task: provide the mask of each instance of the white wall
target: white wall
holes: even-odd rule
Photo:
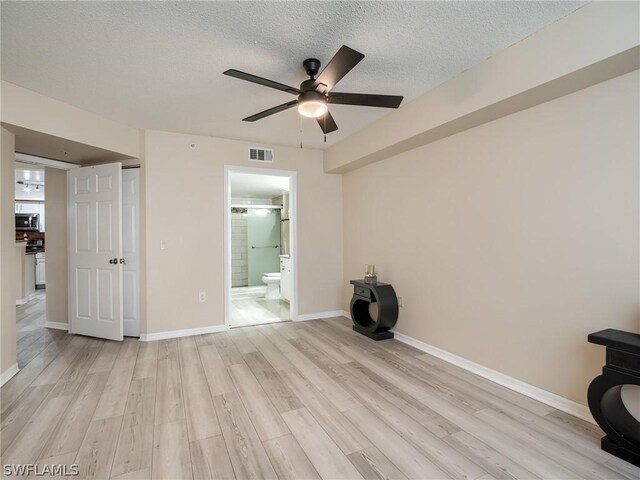
[[[146,142],[147,304],[147,333],[220,325],[224,323],[224,165],[262,166],[247,160],[248,142],[153,131],[146,131]],[[273,146],[275,150],[275,163],[263,167],[297,171],[298,191],[298,229],[299,315],[341,310],[342,269],[342,176],[323,173],[322,151]],[[207,292],[207,303],[198,303],[198,291]],[[160,250],[160,240],[164,241],[166,249]]]
[[[640,333],[640,117],[640,75],[637,71],[348,173],[344,177],[344,306],[348,309],[348,279],[362,276],[364,263],[378,264],[381,281],[392,283],[404,301],[397,326],[399,332],[585,405],[587,384],[599,373],[604,361],[604,348],[587,343],[587,334],[607,327]]]

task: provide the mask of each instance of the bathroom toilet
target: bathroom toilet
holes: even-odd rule
[[[267,285],[267,289],[265,295],[266,299],[281,299],[280,290],[280,272],[275,273],[267,273],[263,274],[262,278],[262,282]]]

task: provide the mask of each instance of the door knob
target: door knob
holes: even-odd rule
[[[119,261],[120,264],[126,264],[126,262],[124,258],[120,258]]]
[[[118,263],[118,259],[116,258],[112,258],[114,259],[110,259],[109,262],[111,264],[116,264]]]

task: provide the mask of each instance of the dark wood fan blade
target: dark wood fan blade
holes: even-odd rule
[[[223,72],[223,74],[250,82],[265,86],[279,90],[296,95],[298,95],[302,92],[299,89],[270,80],[250,74],[233,69]]]
[[[338,104],[376,107],[391,108],[398,108],[403,100],[403,96],[382,95],[370,94],[345,93],[335,92],[330,92],[328,95],[327,102],[331,104]]]
[[[283,111],[295,106],[298,104],[298,100],[293,100],[293,101],[271,108],[243,119],[243,121],[252,122]]]
[[[321,93],[328,92],[352,69],[364,58],[363,54],[343,45],[314,81],[313,88]]]
[[[320,127],[325,134],[338,130],[338,127],[330,112],[328,110],[325,115],[317,118],[318,123]]]

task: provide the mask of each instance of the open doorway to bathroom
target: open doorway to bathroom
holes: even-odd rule
[[[231,328],[293,320],[295,301],[294,235],[295,229],[295,173],[262,169],[252,169],[237,167],[226,167],[226,196],[225,209],[227,272],[226,325]]]

